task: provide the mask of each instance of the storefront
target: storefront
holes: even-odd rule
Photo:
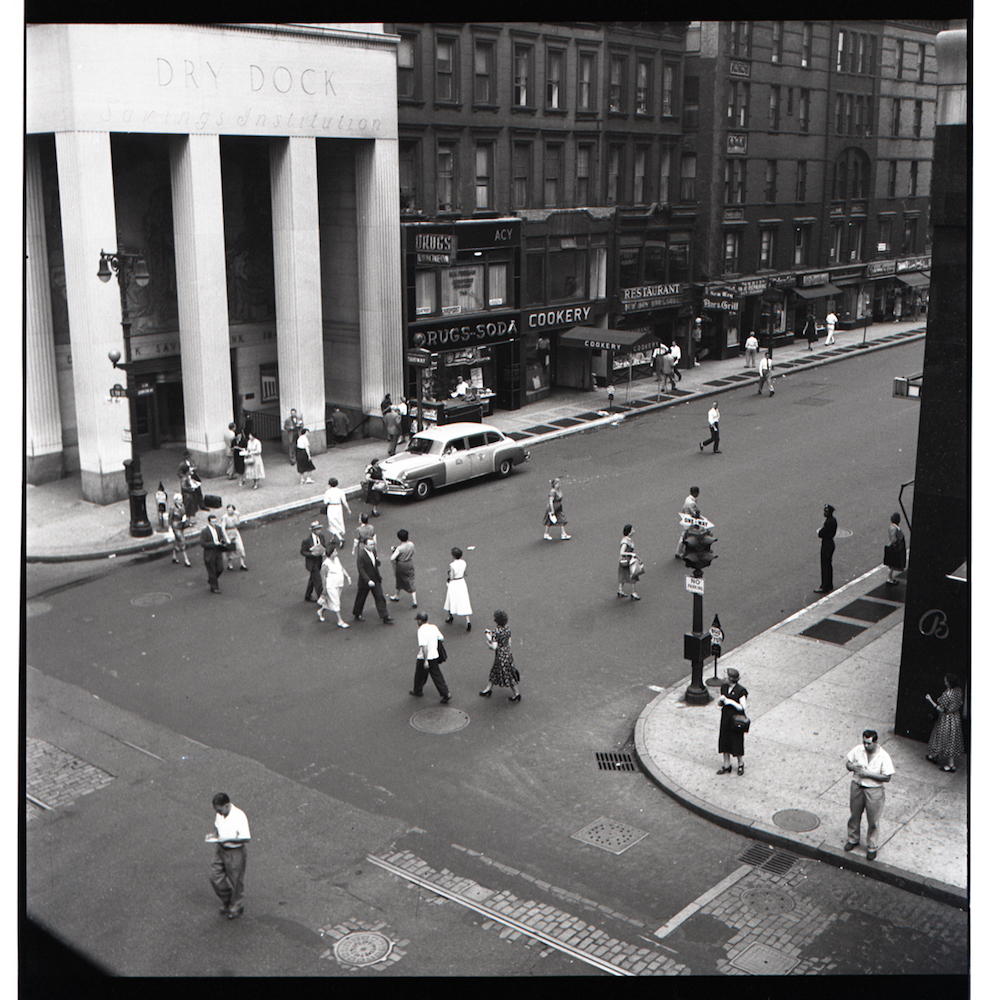
[[[661,344],[660,336],[653,327],[644,327],[628,330],[598,329],[587,327],[574,327],[560,335],[560,351],[576,356],[573,362],[581,371],[589,374],[591,387],[630,382],[633,378],[646,377],[652,374],[652,354]]]
[[[840,289],[830,281],[830,272],[822,272],[803,274],[799,276],[799,283],[792,289],[797,299],[794,317],[794,330],[801,334],[809,314],[814,315],[818,325],[823,327],[827,313],[837,308],[837,298],[840,294]]]
[[[790,339],[795,321],[794,305],[791,301],[795,274],[788,272],[721,283],[706,284],[702,290],[702,356],[717,360],[738,355],[750,333],[754,332],[761,346],[778,345]]]
[[[625,382],[631,377],[650,377],[653,373],[653,356],[655,348],[661,344],[669,346],[676,338],[684,356],[690,356],[692,348],[689,339],[691,308],[690,295],[685,296],[686,285],[678,282],[626,286],[619,288],[617,313],[613,318],[615,329],[611,332],[631,338],[633,344],[628,357],[613,358],[605,377],[614,382]],[[625,259],[630,251],[626,246],[620,253]],[[597,377],[600,385],[602,375]]]
[[[867,264],[868,287],[870,291],[871,307],[871,321],[876,322],[882,322],[891,319],[897,284],[895,280],[896,268],[896,260],[881,260]]]
[[[495,408],[518,409],[523,403],[521,316],[517,310],[519,285],[520,219],[504,218],[486,222],[422,223],[404,224],[406,338],[406,399],[421,402],[426,423],[462,404],[479,404],[485,417]]]
[[[914,319],[926,315],[930,280],[931,257],[928,255],[896,261],[895,285],[892,314],[893,319]]]
[[[592,381],[589,362],[583,364],[575,346],[571,343],[566,352],[562,350],[562,335],[576,325],[591,326],[596,330],[606,328],[608,303],[605,299],[567,306],[524,309],[522,313],[522,340],[525,362],[525,403],[549,396],[553,384],[566,387],[590,389]]]

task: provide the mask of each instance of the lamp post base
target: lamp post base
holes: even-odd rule
[[[706,705],[712,700],[709,691],[704,686],[698,687],[692,684],[686,689],[684,699],[686,703],[696,705]]]
[[[153,533],[153,529],[148,519],[146,508],[146,491],[131,493],[129,494],[130,508],[130,522],[129,529],[131,537],[150,537]]]

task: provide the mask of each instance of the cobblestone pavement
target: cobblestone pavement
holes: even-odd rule
[[[968,966],[968,915],[956,909],[848,872],[839,871],[754,842],[743,855],[749,860],[681,912],[660,926],[631,918],[597,902],[456,844],[451,846],[487,869],[487,874],[474,876],[432,866],[410,850],[387,851],[368,860],[388,871],[486,917],[482,927],[512,942],[521,940],[541,949],[540,958],[556,951],[618,976],[901,974],[965,974]],[[525,893],[495,886],[507,875],[526,881]]]
[[[113,780],[114,776],[47,742],[36,738],[26,737],[26,776],[25,780],[26,802],[26,822],[41,817],[46,811],[58,809],[72,804],[76,799],[103,787]]]

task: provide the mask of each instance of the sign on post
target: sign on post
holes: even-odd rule
[[[704,595],[704,579],[690,576],[685,576],[685,590],[694,594]]]

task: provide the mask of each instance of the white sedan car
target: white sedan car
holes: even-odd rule
[[[435,488],[493,473],[503,477],[509,475],[513,467],[526,461],[530,453],[520,444],[489,425],[469,422],[450,424],[428,428],[414,435],[405,452],[388,457],[380,462],[386,486],[384,492],[391,495],[414,496],[418,499],[425,499]]]

